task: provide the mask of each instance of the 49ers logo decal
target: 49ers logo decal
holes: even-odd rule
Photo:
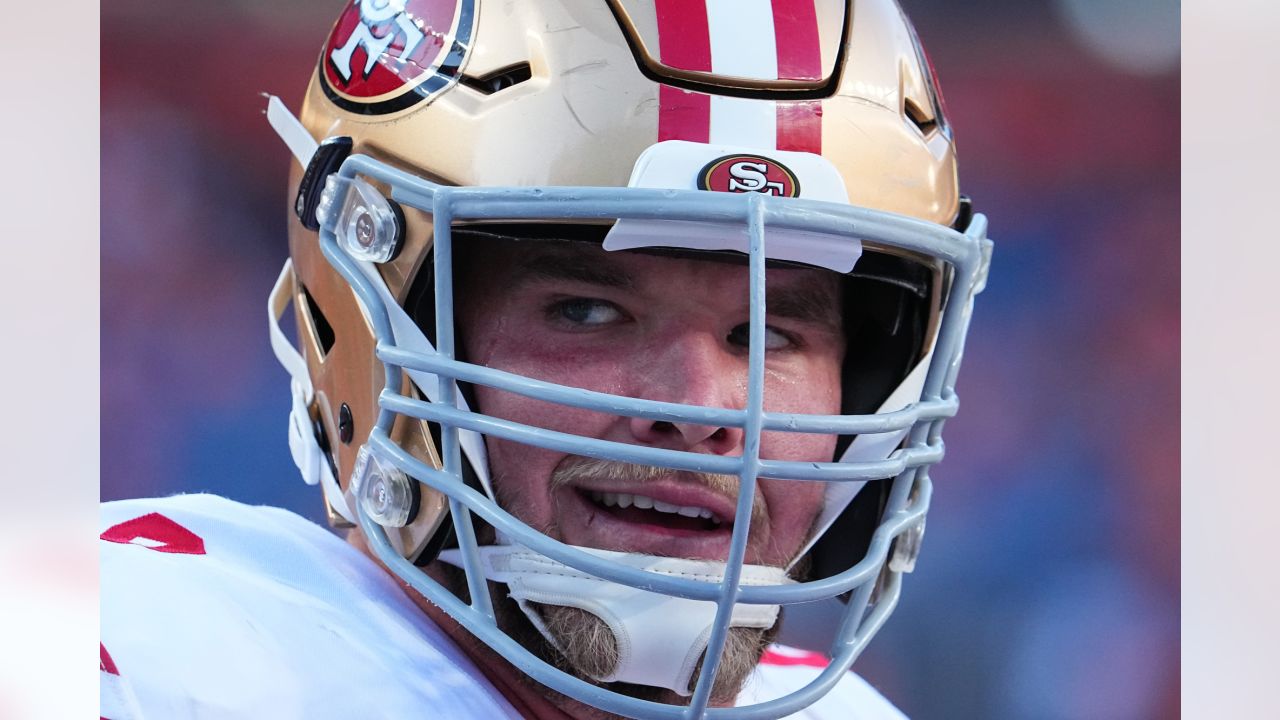
[[[322,53],[318,70],[322,88],[331,101],[347,111],[372,115],[396,112],[431,98],[456,83],[470,46],[475,22],[475,0],[349,0],[331,33]]]
[[[794,173],[782,164],[761,156],[744,154],[721,157],[707,164],[698,174],[697,187],[702,190],[739,193],[756,192],[782,197],[798,197],[800,193],[799,183]]]

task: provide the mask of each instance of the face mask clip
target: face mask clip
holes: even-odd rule
[[[909,573],[913,572],[920,552],[925,529],[925,519],[922,515],[919,520],[911,527],[902,532],[895,540],[888,564],[890,570],[896,572]]]
[[[378,456],[376,450],[366,443],[358,452],[352,476],[351,488],[367,515],[375,522],[384,527],[399,528],[409,525],[416,517],[420,504],[420,493],[417,483],[411,480],[402,470]]]
[[[394,260],[403,248],[406,224],[403,212],[397,203],[385,197],[370,183],[359,177],[350,178],[335,174],[327,178],[314,214],[321,227],[334,231],[342,248],[355,259],[366,262],[385,263]]]

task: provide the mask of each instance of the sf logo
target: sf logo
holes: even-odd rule
[[[360,22],[350,35],[344,45],[331,51],[330,60],[344,81],[350,81],[353,74],[352,58],[357,47],[363,48],[367,55],[361,77],[366,80],[380,58],[384,56],[394,41],[400,37],[404,38],[402,48],[393,59],[399,64],[409,58],[425,38],[425,34],[410,18],[405,11],[405,0],[356,0],[359,7]]]
[[[699,172],[696,185],[699,189],[723,192],[742,193],[754,192],[780,197],[799,197],[799,183],[794,173],[788,168],[775,160],[757,155],[740,154],[721,157],[709,163]]]
[[[729,166],[728,190],[732,192],[760,192],[781,197],[785,191],[783,183],[779,181],[769,181],[767,173],[769,168],[767,164],[762,162],[740,161]]]

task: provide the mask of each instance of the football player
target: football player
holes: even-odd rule
[[[290,450],[306,482],[317,485],[338,538],[288,513],[200,495],[111,505],[103,513],[103,717],[135,717],[901,717],[892,706],[848,669],[894,606],[920,546],[943,422],[957,411],[953,390],[974,297],[984,285],[990,253],[985,221],[958,192],[954,142],[928,58],[895,0],[611,0],[595,1],[349,0],[320,52],[299,118],[271,97],[266,114],[295,160],[290,182],[290,257],[269,300],[272,347],[291,376]],[[291,307],[294,340],[280,322]]]

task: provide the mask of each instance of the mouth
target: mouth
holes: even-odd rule
[[[638,487],[608,486],[566,488],[563,497],[573,509],[562,515],[560,526],[564,541],[575,545],[658,556],[720,561],[727,559],[734,523],[735,504],[732,498],[680,482],[659,481]]]
[[[644,495],[630,493],[581,490],[584,495],[601,510],[620,521],[634,524],[652,526],[656,529],[677,533],[693,533],[714,532],[723,529],[731,531],[733,523],[728,523],[716,512],[708,508],[696,505],[678,505]]]

